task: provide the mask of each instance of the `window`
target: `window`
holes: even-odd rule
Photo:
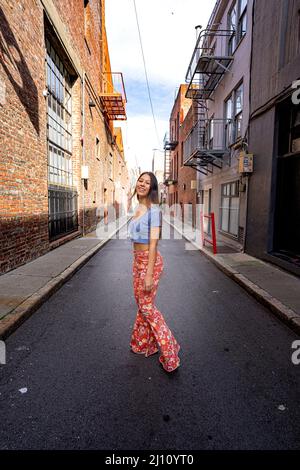
[[[221,206],[220,210],[221,214],[221,222],[220,229],[224,232],[228,233],[234,236],[238,236],[238,226],[239,204],[239,181],[227,183],[222,185],[221,190]]]
[[[233,131],[233,120],[232,122],[233,114],[233,99],[232,94],[227,100],[225,103],[225,111],[226,127],[225,140],[226,138],[225,146],[227,147],[232,144],[234,140]]]
[[[243,100],[243,84],[241,84],[236,90],[235,92],[234,109],[235,114],[234,119],[234,139],[236,140],[241,137],[242,125],[242,120]]]
[[[95,153],[96,159],[100,160],[100,141],[98,137],[96,137],[95,144]]]
[[[62,61],[56,52],[48,39],[46,39],[46,46],[47,54],[46,58],[48,98],[47,99],[47,127],[48,133],[47,137],[48,143],[48,179],[50,183],[63,186],[73,186],[72,155],[72,117],[71,78]]]
[[[184,149],[184,145],[182,141],[181,144],[181,153],[180,157],[181,155],[180,162],[180,166],[183,166],[183,159]]]
[[[48,95],[47,98],[47,133],[48,167],[48,221],[49,239],[53,240],[77,229],[78,226],[77,193],[73,186],[72,147],[72,79],[68,69],[68,65],[58,52],[60,46],[56,42],[55,37],[51,43],[49,37],[46,37],[46,75]]]
[[[295,106],[292,110],[292,117],[291,138],[291,144],[290,151],[291,153],[300,152],[300,108]]]
[[[228,15],[228,29],[231,33],[228,40],[228,54],[231,55],[233,54],[240,41],[246,33],[247,23],[247,0],[236,0]]]
[[[227,147],[232,144],[242,136],[242,128],[243,106],[243,84],[240,84],[232,93],[229,97],[225,102],[225,119],[227,120],[226,125],[226,145]]]
[[[214,116],[213,116],[209,119],[208,138],[208,147],[209,149],[213,149],[214,130]]]
[[[239,5],[239,15],[237,32],[238,36],[238,42],[246,33],[247,21],[247,17],[246,13],[247,9],[247,0],[240,0]]]
[[[175,137],[174,126],[172,123],[171,130],[171,142],[175,141]],[[175,124],[176,126],[176,123]]]
[[[202,190],[199,190],[198,195],[198,203],[200,204],[204,204],[204,190],[200,189]],[[202,210],[203,212],[203,209]]]
[[[236,8],[236,3],[232,8],[229,14],[228,19],[228,29],[230,30],[231,34],[229,38],[228,49],[228,55],[232,55],[236,47],[236,21],[237,17]]]
[[[112,181],[113,179],[113,157],[112,153],[109,153],[109,177]]]

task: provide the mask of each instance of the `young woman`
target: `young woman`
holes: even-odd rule
[[[167,372],[171,372],[178,368],[180,364],[178,354],[180,347],[166,323],[161,312],[153,305],[160,278],[164,268],[163,258],[157,248],[158,241],[161,237],[162,225],[162,214],[159,207],[158,194],[158,184],[155,175],[151,172],[144,172],[139,176],[132,198],[136,193],[139,203],[137,210],[130,222],[128,228],[130,238],[133,243],[133,287],[138,309],[130,344],[131,349],[134,353],[143,354],[147,357],[160,351],[159,361]]]

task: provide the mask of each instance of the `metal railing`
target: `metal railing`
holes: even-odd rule
[[[122,73],[118,72],[115,73],[110,72],[101,74],[103,78],[101,87],[100,98],[102,102],[104,110],[109,120],[127,120],[126,111],[126,104],[127,100],[123,78]]]
[[[183,151],[183,161],[185,162],[190,158],[197,154],[197,156],[204,155],[212,155],[221,156],[228,151],[228,145],[230,142],[231,120],[227,119],[221,119],[213,118],[211,119],[200,119],[194,126],[184,142]]]
[[[121,95],[125,103],[127,102],[127,98],[125,88],[123,77],[123,74],[120,72],[103,72],[102,75],[102,89],[100,94],[101,96],[110,95]]]
[[[200,59],[204,59],[207,63],[207,60],[212,58],[219,59],[228,59],[232,56],[228,54],[228,50],[229,38],[236,34],[233,30],[219,29],[203,29],[200,33],[196,43],[188,69],[185,78],[187,83],[190,83],[193,79],[198,67]]]
[[[188,88],[186,92],[186,97],[194,99],[208,99],[216,87],[232,61],[233,57],[229,50],[230,39],[235,36],[235,31],[231,30],[217,29],[205,29],[200,32],[186,75],[185,79],[188,84]]]
[[[167,182],[171,177],[171,161],[170,150],[165,150],[164,163],[164,182]]]

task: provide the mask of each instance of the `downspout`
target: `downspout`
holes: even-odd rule
[[[243,245],[242,252],[245,253],[246,242],[247,224],[248,206],[248,201],[249,183],[249,175],[247,175],[246,178],[246,191],[245,200],[246,198],[245,205],[246,205],[245,210],[245,230],[243,240]]]
[[[82,111],[81,109],[82,117],[82,132],[81,136],[82,140],[82,165],[86,164],[85,163],[85,78],[86,74],[84,70],[83,74],[82,87]],[[82,205],[83,209],[82,224],[83,224],[82,229],[82,235],[85,236],[85,181],[86,180],[82,179]]]
[[[252,6],[252,10],[251,35],[251,45],[249,73],[249,112],[248,133],[247,140],[249,145],[250,139],[250,134],[251,114],[251,103],[252,99],[251,95],[252,73],[253,49],[253,38],[254,22],[255,14],[256,0],[253,0]],[[248,222],[248,208],[249,186],[249,175],[247,175],[246,182],[246,197],[245,220],[245,227],[243,243],[243,253],[245,253],[247,236]]]

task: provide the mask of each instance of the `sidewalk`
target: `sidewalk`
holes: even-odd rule
[[[182,222],[178,219],[174,218],[170,225],[174,227],[181,235],[193,245],[194,249],[198,249],[214,263],[221,270],[244,288],[260,302],[267,307],[296,332],[300,334],[300,279],[278,268],[273,265],[248,255],[244,253],[236,252],[225,246],[221,246],[218,254],[214,255],[209,247],[205,246],[201,248],[200,240],[198,239],[192,226],[186,226],[182,232]]]
[[[4,339],[8,336],[27,318],[36,310],[79,269],[113,236],[127,223],[132,216],[129,214],[118,219],[117,224],[107,224],[100,233],[92,232],[83,237],[76,238],[27,263],[0,276],[0,338]]]

